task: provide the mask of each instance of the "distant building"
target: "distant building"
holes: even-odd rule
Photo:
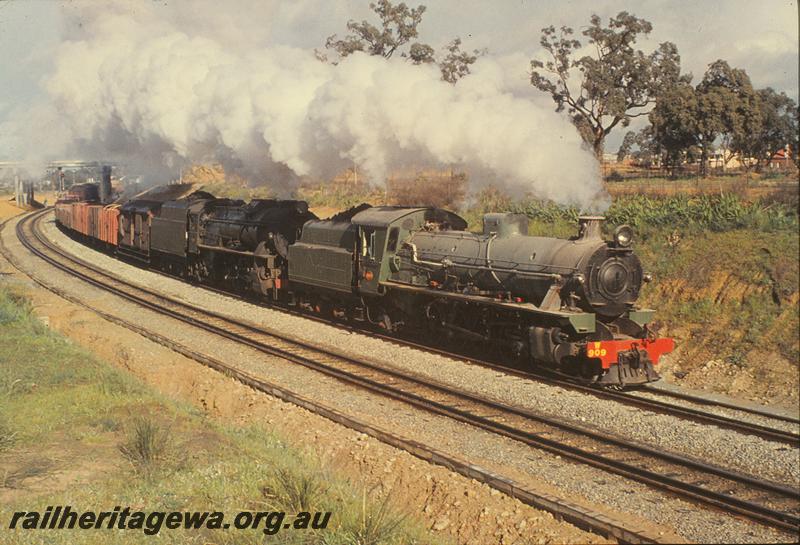
[[[779,150],[770,158],[768,166],[771,169],[781,170],[790,168],[791,162],[791,150],[788,145],[783,149]]]
[[[734,153],[727,149],[721,149],[713,152],[708,159],[708,167],[714,169],[720,169],[724,170],[729,169],[737,169],[745,167],[750,167],[756,164],[756,159],[751,157],[746,157],[742,158],[738,153]]]
[[[616,163],[618,162],[617,158],[617,154],[611,153],[603,153],[602,160],[603,164],[609,164]]]

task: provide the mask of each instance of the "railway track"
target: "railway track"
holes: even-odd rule
[[[569,377],[551,372],[526,371],[513,366],[459,352],[454,352],[416,342],[408,338],[388,334],[375,326],[368,329],[371,336],[399,346],[411,347],[415,349],[491,369],[528,380],[533,380],[598,397],[608,399],[653,412],[672,416],[707,425],[713,425],[723,429],[727,429],[800,448],[800,434],[759,424],[670,403],[638,396],[637,393],[642,392],[666,398],[676,399],[714,408],[731,410],[779,422],[789,423],[800,429],[800,419],[776,414],[755,408],[717,401],[689,394],[645,386],[633,392],[615,391],[579,383]],[[329,318],[283,306],[271,306],[284,312],[350,332],[364,333],[365,328],[353,325],[338,319]],[[228,297],[232,296],[257,305],[262,303],[247,294],[236,293],[204,284],[202,288]],[[167,274],[178,281],[187,282],[183,277]]]
[[[533,380],[606,399],[654,412],[693,421],[705,425],[713,425],[723,429],[727,429],[800,448],[800,434],[747,421],[648,398],[636,395],[641,392],[669,399],[675,399],[712,408],[731,410],[778,422],[792,424],[800,431],[800,419],[777,414],[756,408],[733,404],[685,393],[646,386],[632,392],[616,391],[579,383],[570,377],[553,372],[524,370],[493,360],[480,358],[461,352],[454,352],[441,348],[418,343],[409,338],[388,334],[378,327],[370,327],[369,331],[372,336],[396,345],[408,347],[492,369],[528,380]],[[270,306],[286,313],[321,323],[350,332],[363,333],[368,328],[353,325],[340,319],[330,318],[284,306]],[[234,297],[258,305],[264,304],[248,294],[237,293],[204,284],[201,288],[228,297]],[[182,282],[187,282],[184,278],[164,272],[168,276]],[[138,267],[142,263],[132,263]]]
[[[44,213],[36,213],[17,223],[17,236],[27,249],[55,267],[100,288],[153,311],[272,356],[284,359],[374,393],[400,401],[431,413],[437,414],[603,470],[787,532],[796,533],[800,524],[800,492],[795,488],[746,475],[551,418],[485,398],[423,377],[410,375],[332,350],[326,350],[276,332],[196,307],[148,289],[118,279],[96,267],[59,249],[40,234],[38,224]]]
[[[514,367],[486,359],[475,358],[458,352],[453,352],[416,343],[410,340],[375,332],[375,336],[384,340],[430,352],[438,355],[461,360],[523,378],[537,381],[571,390],[585,393],[599,398],[612,400],[657,413],[665,414],[701,423],[760,437],[769,440],[783,443],[800,448],[800,434],[670,403],[638,396],[637,392],[644,392],[667,398],[678,399],[696,404],[733,410],[772,420],[797,425],[800,429],[800,419],[778,415],[756,409],[712,400],[688,394],[647,387],[631,393],[599,388],[594,386],[582,384],[556,373],[524,371]],[[322,322],[330,323],[327,319]]]
[[[421,344],[409,338],[388,334],[375,326],[369,332],[375,337],[392,343],[463,361],[524,378],[618,402],[649,411],[693,421],[705,425],[712,425],[800,448],[800,433],[785,430],[675,404],[639,396],[636,392],[643,392],[664,398],[676,399],[699,405],[736,411],[779,422],[792,424],[800,430],[800,419],[782,416],[754,408],[715,401],[689,394],[650,387],[645,387],[635,392],[614,391],[580,383],[569,377],[554,372],[525,370],[493,360],[477,358],[471,355]],[[290,307],[278,305],[271,307],[291,314],[349,331],[363,333],[364,328],[351,325],[343,321],[297,310]],[[234,296],[258,305],[263,303],[246,294],[236,293],[204,284],[201,288],[227,296]],[[163,272],[174,279],[185,282],[184,278]],[[135,261],[132,265],[143,266],[143,262]]]

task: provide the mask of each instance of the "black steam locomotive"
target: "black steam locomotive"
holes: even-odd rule
[[[316,313],[375,324],[390,331],[430,338],[431,342],[469,345],[575,375],[588,382],[619,387],[658,380],[654,367],[661,355],[673,349],[672,339],[657,338],[648,327],[655,312],[635,307],[642,283],[649,280],[631,247],[632,231],[628,226],[617,227],[612,241],[602,239],[600,217],[581,217],[579,233],[568,240],[527,236],[527,217],[513,214],[486,214],[482,234],[466,232],[466,221],[450,211],[435,208],[377,207],[363,205],[325,220],[316,219],[304,201],[255,200],[248,202],[216,198],[202,191],[172,199],[174,189],[158,198],[142,197],[117,206],[119,235],[112,244],[114,251],[193,280],[255,293],[276,304],[296,306]],[[70,229],[69,214],[75,199],[56,204],[58,222]]]

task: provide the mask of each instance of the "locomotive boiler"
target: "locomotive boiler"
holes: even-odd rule
[[[198,252],[201,258],[194,262],[202,275],[210,276],[217,282],[233,283],[234,288],[245,288],[275,299],[279,298],[281,290],[285,290],[288,249],[299,236],[302,225],[307,221],[317,217],[309,211],[306,201],[263,199],[254,200],[247,203],[225,199],[215,199],[205,202],[201,208],[189,216],[190,236],[196,236]],[[191,227],[196,224],[196,235],[192,231]]]
[[[659,339],[647,328],[654,312],[635,307],[642,284],[650,279],[631,247],[633,230],[627,226],[618,226],[612,240],[603,240],[601,228],[603,217],[580,217],[578,233],[569,239],[527,236],[527,216],[511,214],[486,214],[481,234],[455,230],[423,229],[409,234],[395,257],[393,282],[414,286],[425,286],[432,298],[426,305],[427,326],[448,336],[493,345],[507,353],[602,384],[618,386],[650,382],[659,378],[653,366],[661,354],[672,350],[671,339]]]
[[[248,202],[216,197],[204,191],[186,192],[192,186],[176,184],[142,194],[120,206],[118,254],[144,262],[156,268],[200,282],[222,285],[234,291],[252,291],[276,300],[286,288],[286,277],[288,248],[297,238],[304,223],[317,217],[310,213],[306,201],[259,199]]]
[[[527,216],[513,214],[487,214],[484,218],[483,235],[462,231],[417,231],[404,243],[410,251],[402,252],[420,271],[432,272],[442,286],[453,284],[468,292],[490,294],[532,302],[540,308],[558,310],[562,305],[596,313],[604,318],[617,318],[633,305],[637,299],[642,282],[648,279],[631,247],[630,227],[624,226],[618,228],[613,242],[603,241],[600,225],[604,218],[586,216],[579,218],[579,235],[567,240],[547,237],[527,236]]]

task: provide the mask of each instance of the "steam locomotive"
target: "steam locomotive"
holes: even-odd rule
[[[78,187],[56,203],[56,222],[62,227],[118,254],[192,280],[257,294],[271,304],[298,307],[318,314],[377,325],[389,331],[423,337],[436,344],[467,345],[570,374],[586,382],[617,388],[659,380],[654,367],[661,355],[674,349],[672,339],[657,337],[649,327],[655,311],[636,307],[640,287],[649,280],[631,246],[633,233],[629,226],[618,226],[611,241],[602,239],[602,217],[580,217],[578,234],[569,239],[527,236],[527,218],[523,215],[494,213],[484,216],[482,233],[470,233],[463,218],[444,209],[362,205],[322,221],[309,211],[307,202],[292,200],[254,200],[250,202],[216,198],[207,192],[190,192],[186,186],[169,186],[119,204],[104,205],[98,195],[109,195],[105,173],[100,192]]]

